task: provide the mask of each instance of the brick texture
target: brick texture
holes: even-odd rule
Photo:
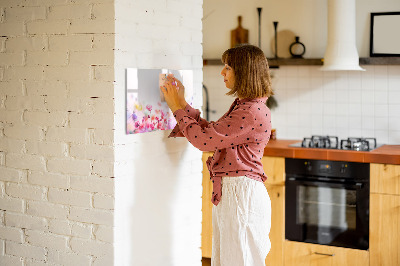
[[[66,252],[54,250],[49,250],[48,255],[48,259],[49,263],[52,263],[62,265],[73,265],[90,266],[91,264],[91,257],[87,255],[81,254],[79,253],[81,252],[74,253],[76,252]]]
[[[5,216],[5,225],[17,228],[25,229],[42,230],[46,230],[48,227],[48,223],[46,219],[40,217],[22,214],[15,213],[11,212],[7,212]]]
[[[69,189],[65,190],[62,189],[50,188],[48,192],[48,200],[51,202],[66,205],[77,206],[86,207],[90,207],[91,203],[91,195],[87,193],[78,191],[76,191]]]
[[[23,232],[21,229],[10,227],[0,226],[0,237],[1,239],[13,241],[18,243],[22,243],[23,241]]]
[[[141,266],[149,263],[134,260],[126,254],[114,255],[114,245],[132,246],[132,241],[116,243],[115,239],[128,239],[132,236],[114,237],[115,212],[126,213],[138,210],[121,208],[125,203],[138,208],[131,202],[138,192],[151,188],[146,198],[153,199],[162,194],[158,177],[159,173],[170,176],[176,185],[178,179],[189,180],[196,174],[187,169],[202,157],[186,145],[166,138],[166,131],[138,136],[125,136],[125,72],[127,67],[154,68],[195,68],[195,76],[199,77],[194,86],[201,92],[202,72],[201,19],[202,13],[201,0],[159,0],[155,1],[101,0],[1,0],[0,5],[0,216],[0,265],[126,265],[127,260]],[[180,153],[188,155],[187,166],[175,164],[164,171],[153,170],[161,158],[168,160],[171,153]],[[194,265],[192,260],[173,258],[161,253],[152,260],[153,265],[162,265],[161,260],[186,262],[176,265]],[[157,214],[179,190],[165,187],[170,199],[162,198],[154,209]],[[115,191],[118,177],[124,190],[119,196],[127,200],[119,206]],[[197,188],[187,201],[200,202]],[[152,150],[159,149],[161,154],[154,156],[144,148],[146,143]],[[132,221],[115,224],[123,231]],[[148,167],[146,179],[139,180],[137,174],[145,173]],[[153,208],[152,204],[144,203],[143,209]],[[199,250],[195,243],[186,248]],[[131,187],[137,180],[140,187]],[[150,243],[140,238],[134,241]],[[186,239],[185,243],[199,242]],[[144,245],[142,249],[155,250]],[[200,187],[196,182],[191,187]],[[195,230],[201,227],[194,223]]]
[[[85,254],[90,255],[102,257],[108,253],[112,252],[113,247],[112,244],[107,243],[98,241],[88,240],[77,238],[72,238],[70,242],[71,246],[71,249],[76,252],[81,252]]]
[[[92,174],[104,177],[113,177],[113,120],[114,106],[113,102],[114,0],[85,0],[81,1],[59,0],[5,0],[0,2],[0,197],[0,265],[43,265],[45,261],[50,264],[75,265],[93,265],[97,255],[89,256],[85,249],[71,250],[70,238],[89,239],[94,238],[93,227],[102,224],[113,226],[113,206],[106,203],[104,197],[113,198],[113,179],[96,177],[91,178]],[[99,258],[110,257],[113,261],[112,244],[103,237],[101,246],[111,245],[99,254]],[[101,67],[97,72],[97,80],[95,76],[95,67]],[[87,243],[95,248],[95,241]],[[103,193],[95,197],[93,193]]]
[[[69,207],[65,206],[66,205],[55,204],[42,201],[28,201],[27,204],[27,214],[38,217],[54,218],[65,219],[67,218],[69,211]]]
[[[81,221],[87,223],[91,223],[95,224],[112,226],[113,224],[113,211],[95,209],[85,208],[75,207],[71,207],[70,213],[68,217],[71,220],[77,221]]]
[[[30,258],[38,260],[45,260],[46,254],[46,249],[42,247],[33,246],[28,244],[22,244],[10,241],[6,241],[6,247],[5,252],[7,255],[11,255],[19,257]]]
[[[33,230],[26,230],[26,242],[34,246],[50,248],[49,249],[61,250],[65,250],[69,247],[67,247],[67,242],[68,238],[66,236],[62,236],[54,234],[44,232]]]

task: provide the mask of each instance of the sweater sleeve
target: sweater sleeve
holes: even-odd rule
[[[178,123],[180,131],[192,144],[194,146],[202,151],[209,151],[217,149],[222,149],[235,146],[249,142],[248,132],[253,130],[256,125],[256,121],[253,114],[249,110],[239,109],[235,109],[228,115],[222,118],[217,122],[210,123],[206,126],[202,126],[199,122],[194,119],[181,109],[174,112],[174,115]]]
[[[184,110],[187,114],[187,115],[195,120],[203,127],[207,126],[209,123],[208,121],[200,117],[200,111],[197,109],[195,109],[188,104],[187,104]],[[179,125],[180,124],[177,124],[172,131],[168,137],[184,137],[184,136],[180,130]]]

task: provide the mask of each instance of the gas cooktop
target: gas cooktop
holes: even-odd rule
[[[376,138],[351,137],[339,141],[339,138],[336,136],[322,136],[314,135],[310,137],[305,137],[302,142],[295,143],[288,146],[294,147],[311,148],[338,149],[343,150],[368,151],[370,151],[382,145],[377,145]]]

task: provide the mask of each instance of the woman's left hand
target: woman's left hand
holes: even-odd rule
[[[179,109],[183,109],[182,108],[180,104],[180,99],[178,94],[177,87],[174,85],[172,80],[171,79],[167,79],[167,80],[164,84],[164,86],[160,86],[160,88],[164,94],[165,100],[167,103],[172,112],[174,112]]]

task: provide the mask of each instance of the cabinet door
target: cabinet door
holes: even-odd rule
[[[266,258],[266,266],[272,266],[283,265],[284,236],[285,232],[284,221],[285,214],[284,210],[285,202],[285,191],[284,186],[277,186],[265,184],[271,201],[271,230],[269,236],[271,243],[271,249],[268,254]]]
[[[370,196],[370,254],[371,266],[380,265],[390,266],[393,265],[400,265],[400,196],[392,195],[376,194],[372,193]]]
[[[400,165],[380,164],[374,164],[370,163],[370,189],[371,193],[380,193],[396,195],[400,195]]]
[[[285,240],[285,266],[355,266],[365,266],[369,265],[369,255],[368,251],[345,248],[321,245],[290,241]]]
[[[281,157],[276,157],[264,156],[262,159],[263,168],[268,178],[267,179],[265,183],[267,184],[280,185],[284,185],[285,183],[285,158]]]
[[[207,167],[206,162],[209,156],[212,156],[212,153],[208,152],[204,152],[202,157],[203,165],[203,179],[202,184],[203,188],[202,197],[202,241],[201,239],[202,245],[202,257],[211,258],[212,250],[212,204],[211,200],[212,192],[212,184],[210,181],[210,175]]]

